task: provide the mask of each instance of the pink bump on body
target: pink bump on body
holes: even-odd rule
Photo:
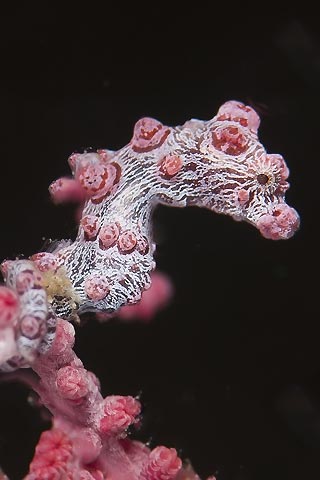
[[[91,240],[95,238],[97,236],[99,228],[99,218],[95,215],[86,215],[81,218],[80,223],[80,224],[83,228],[86,239]]]
[[[141,119],[135,124],[133,136],[131,142],[132,149],[137,152],[145,152],[150,151],[160,146],[166,139],[170,132],[169,127],[165,127],[162,123],[152,118],[146,117]]]
[[[41,275],[32,270],[24,270],[17,274],[16,279],[16,287],[18,294],[22,294],[31,289],[37,286],[40,286],[42,278]]]
[[[58,263],[57,258],[54,254],[47,252],[40,252],[36,254],[35,254],[30,257],[32,261],[34,261],[37,267],[41,272],[45,272],[50,270],[54,270],[58,267]]]
[[[114,184],[117,177],[117,171],[114,165],[109,164],[95,163],[89,163],[82,166],[77,170],[77,179],[85,190],[92,200],[95,200],[95,203],[99,203],[111,190]]]
[[[100,231],[99,233],[100,247],[106,249],[112,246],[117,242],[120,232],[120,231],[119,227],[117,223],[111,223],[113,224],[108,224],[103,226]]]
[[[285,204],[277,205],[272,213],[265,214],[261,216],[257,223],[257,227],[265,238],[274,240],[285,239],[292,237],[294,233],[298,230],[299,226],[299,217],[296,211],[291,207]]]
[[[85,281],[84,288],[87,295],[91,300],[101,300],[107,296],[110,291],[109,283],[107,282],[106,278],[98,275],[92,275]]]
[[[20,324],[20,330],[23,336],[24,336],[30,339],[34,339],[40,336],[41,336],[40,330],[41,328],[41,323],[43,326],[43,323],[36,317],[32,315],[27,315],[21,319]]]
[[[127,230],[126,230],[119,236],[118,243],[118,247],[120,252],[123,253],[129,253],[133,251],[136,246],[137,242],[137,240],[136,236],[133,231]]]
[[[17,295],[13,290],[9,288],[4,286],[0,286],[0,328],[5,328],[14,324],[19,312],[19,299]]]
[[[235,156],[241,154],[245,152],[247,148],[248,140],[242,131],[241,127],[233,126],[229,126],[225,127],[217,127],[212,130],[212,145],[218,150],[229,155]]]
[[[167,155],[165,158],[160,161],[159,166],[159,171],[161,176],[170,178],[176,175],[181,169],[183,165],[183,160],[177,155]]]
[[[220,121],[226,120],[231,121],[238,122],[242,127],[246,127],[256,133],[258,130],[260,123],[260,119],[258,115],[251,107],[247,106],[240,102],[236,101],[228,101],[221,106],[218,112],[217,116],[217,120]]]

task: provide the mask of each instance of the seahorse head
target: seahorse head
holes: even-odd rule
[[[259,117],[253,109],[237,101],[229,101],[220,108],[217,115],[211,120],[207,122],[195,121],[187,122],[185,129],[193,130],[196,144],[193,162],[186,161],[186,167],[195,171],[194,175],[191,181],[191,194],[187,203],[209,208],[219,213],[231,215],[234,219],[239,221],[244,220],[256,226],[264,237],[276,240],[290,238],[299,227],[299,217],[296,211],[287,205],[285,199],[285,194],[290,185],[287,181],[289,170],[282,156],[277,154],[268,154],[258,139],[257,132],[260,121]]]

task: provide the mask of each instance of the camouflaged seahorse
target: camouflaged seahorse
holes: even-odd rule
[[[123,305],[137,302],[150,284],[150,273],[155,267],[153,256],[155,246],[152,239],[151,214],[158,203],[177,207],[194,206],[204,207],[216,212],[230,215],[236,220],[244,220],[258,228],[264,237],[274,239],[286,239],[292,236],[299,226],[299,217],[296,211],[285,203],[285,193],[289,186],[287,179],[289,171],[282,157],[277,154],[267,154],[257,135],[260,119],[253,109],[235,100],[224,104],[213,119],[209,121],[191,120],[179,127],[169,127],[152,118],[143,118],[136,123],[130,143],[118,151],[100,150],[95,153],[72,154],[69,160],[74,179],[59,179],[49,187],[53,198],[64,197],[72,197],[74,192],[85,200],[77,238],[73,243],[63,241],[55,245],[50,252],[41,252],[31,258],[43,275],[43,284],[52,308],[58,316],[67,318],[76,312],[95,311],[114,312]]]
[[[124,304],[138,302],[142,292],[150,283],[150,273],[155,267],[153,256],[155,246],[153,242],[150,221],[152,211],[158,203],[180,207],[191,205],[208,208],[216,212],[230,215],[237,220],[245,220],[256,226],[265,237],[275,239],[289,238],[295,231],[299,222],[297,213],[285,203],[284,195],[289,185],[286,180],[289,172],[281,155],[268,154],[256,136],[260,119],[253,109],[235,101],[231,101],[224,104],[213,119],[208,121],[193,120],[174,128],[162,125],[159,121],[149,118],[143,118],[136,123],[131,142],[119,151],[102,150],[95,153],[73,154],[69,161],[75,179],[86,192],[87,199],[84,207],[77,238],[74,243],[55,252],[58,264],[64,266],[76,294],[79,312],[100,310],[112,312]]]

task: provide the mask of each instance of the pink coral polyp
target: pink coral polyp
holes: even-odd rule
[[[19,311],[19,300],[17,294],[13,290],[3,286],[0,286],[0,328],[4,328],[14,323]]]
[[[130,396],[126,397],[120,396],[108,396],[104,401],[104,415],[100,422],[100,431],[104,434],[120,434],[125,431],[128,427],[136,421],[136,417],[140,414],[141,408],[140,402]]]
[[[181,459],[177,455],[177,451],[173,448],[168,448],[163,446],[159,446],[154,449],[150,454],[148,462],[143,472],[142,478],[145,480],[172,480],[175,478],[182,466]]]
[[[65,433],[58,429],[53,429],[50,431],[43,432],[38,443],[33,461],[31,462],[29,475],[26,478],[26,480],[58,480],[72,478],[67,476],[68,466],[69,461],[72,459],[72,444]]]
[[[74,400],[78,400],[87,395],[88,391],[88,386],[84,369],[72,367],[73,366],[66,366],[61,368],[57,373],[56,384],[60,395],[67,399]]]

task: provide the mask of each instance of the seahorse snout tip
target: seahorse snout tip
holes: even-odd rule
[[[267,213],[262,215],[257,222],[256,225],[263,237],[274,240],[285,240],[291,238],[296,232],[300,226],[300,219],[299,215],[295,209],[285,204],[280,204],[275,207],[271,213]]]

